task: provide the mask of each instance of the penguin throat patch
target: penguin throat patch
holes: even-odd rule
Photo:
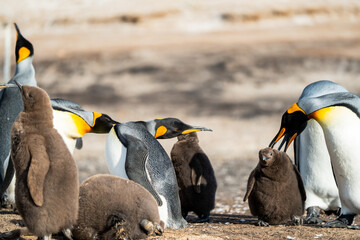
[[[25,47],[21,47],[19,50],[19,60],[18,58],[17,63],[21,62],[23,60],[29,56],[30,55],[30,51],[29,49]]]

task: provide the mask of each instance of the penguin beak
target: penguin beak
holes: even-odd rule
[[[21,84],[15,80],[14,81],[15,83],[19,89],[22,94],[24,93],[23,88]]]
[[[91,128],[90,132],[95,133],[108,133],[114,125],[119,123],[106,114],[98,113],[99,112],[94,112],[94,124]]]
[[[212,131],[212,129],[204,127],[196,126],[190,126],[190,128],[185,130],[181,132],[182,135],[194,132],[201,131]]]
[[[270,143],[269,147],[273,148],[276,143],[283,137],[285,137],[284,138],[278,149],[280,152],[280,150],[283,146],[285,143],[285,147],[284,151],[285,153],[292,142],[306,127],[306,125],[308,118],[304,111],[302,110],[294,110],[295,106],[299,107],[297,106],[299,105],[295,104],[291,107],[283,114],[280,129],[279,131]]]
[[[293,133],[288,132],[287,133],[285,128],[281,128],[281,129],[277,135],[274,138],[269,145],[269,147],[273,148],[276,143],[283,137],[285,137],[284,138],[280,145],[278,149],[280,151],[284,144],[285,144],[285,147],[284,152],[286,152],[288,148],[294,139],[297,137],[298,133],[296,132],[291,132]]]
[[[5,85],[0,85],[0,89],[9,88],[17,88],[18,86],[14,84],[3,84]]]

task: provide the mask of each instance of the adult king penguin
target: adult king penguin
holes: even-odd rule
[[[327,149],[329,154],[334,175],[339,190],[339,194],[341,205],[341,213],[338,218],[323,225],[323,227],[346,227],[352,224],[355,215],[360,212],[360,185],[358,184],[360,180],[360,156],[357,152],[357,148],[360,143],[358,136],[360,133],[360,98],[356,95],[346,91],[330,91],[330,93],[321,95],[313,94],[307,94],[313,91],[304,90],[305,94],[283,114],[280,129],[270,144],[271,147],[284,136],[280,149],[285,142],[285,152],[294,139],[298,135],[305,129],[307,123],[310,119],[314,119],[322,128],[324,135]],[[317,83],[318,87],[323,88],[322,84]],[[317,169],[321,173],[324,169]],[[310,89],[313,87],[309,85]]]
[[[159,209],[160,219],[165,223],[165,227],[177,229],[185,227],[186,223],[181,214],[180,200],[178,193],[178,187],[175,172],[170,159],[165,151],[160,144],[155,138],[168,138],[196,131],[207,130],[209,129],[198,127],[193,127],[184,123],[177,119],[173,118],[167,118],[163,119],[157,119],[146,122],[142,121],[117,124],[112,128],[107,139],[106,148],[106,157],[108,168],[111,174],[135,181],[143,186],[154,196],[158,203]]]
[[[1,185],[4,178],[4,163],[10,153],[11,137],[11,128],[18,115],[23,109],[23,103],[21,95],[18,89],[14,88],[6,88],[1,90],[0,97],[0,167],[0,183]],[[16,68],[14,76],[8,83],[15,84],[15,80],[22,85],[27,85],[36,86],[37,84],[35,78],[35,71],[32,63],[34,54],[34,50],[32,44],[22,36],[20,31],[16,24],[14,24],[17,32],[17,37],[15,50],[16,62]]]
[[[307,123],[306,127],[302,133],[295,138],[294,143],[295,162],[298,168],[303,180],[307,198],[305,202],[305,208],[307,212],[307,216],[304,220],[305,223],[314,224],[321,223],[320,210],[329,211],[338,211],[341,207],[339,195],[332,168],[330,158],[326,144],[324,134],[322,128],[316,120],[310,119]],[[331,81],[318,81],[307,86],[303,91],[299,99],[312,98],[331,93],[348,92],[345,88]]]

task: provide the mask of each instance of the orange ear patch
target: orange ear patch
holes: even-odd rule
[[[157,138],[163,135],[167,132],[167,128],[165,126],[161,126],[159,127],[158,127],[156,131],[155,138]]]
[[[29,49],[25,47],[21,47],[19,50],[19,60],[18,58],[17,63],[21,62],[23,60],[29,56],[30,55],[30,51]]]

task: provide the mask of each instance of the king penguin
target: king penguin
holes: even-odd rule
[[[283,114],[280,129],[270,144],[271,147],[284,136],[280,149],[285,142],[285,152],[291,143],[306,127],[306,123],[311,119],[315,120],[321,127],[323,132],[332,167],[335,180],[339,191],[339,195],[341,206],[341,211],[340,215],[336,220],[328,222],[321,226],[326,227],[345,227],[351,225],[356,214],[360,213],[360,185],[358,184],[360,180],[360,156],[357,151],[357,148],[360,144],[360,139],[358,136],[360,133],[360,98],[356,95],[346,91],[341,91],[335,90],[330,93],[321,95],[314,94],[314,96],[308,95],[306,90],[304,96],[300,98],[298,102],[294,104]],[[323,169],[318,169],[318,175],[322,173]],[[319,84],[320,89],[324,87],[324,84]]]
[[[18,89],[14,88],[6,88],[1,91],[0,100],[0,183],[1,185],[4,178],[4,163],[9,155],[10,151],[11,128],[18,115],[23,109],[23,102]],[[8,83],[15,84],[15,80],[23,85],[37,86],[34,68],[32,64],[34,53],[33,45],[26,39],[22,35],[17,25],[14,23],[17,33],[17,37],[15,50],[16,62],[16,67],[15,74]]]
[[[322,222],[320,215],[320,210],[329,211],[338,211],[341,207],[338,189],[334,177],[329,154],[326,145],[324,134],[322,128],[316,120],[310,119],[307,123],[306,127],[302,133],[295,138],[294,143],[294,147],[295,161],[303,180],[307,198],[305,202],[305,208],[307,212],[307,215],[303,222],[310,224],[317,224]],[[298,101],[300,101],[305,98],[312,98],[327,94],[333,93],[348,92],[345,88],[333,82],[324,80],[322,81],[318,81],[307,86],[303,91]]]
[[[178,193],[178,187],[175,172],[173,166],[169,157],[158,141],[154,138],[164,138],[173,137],[195,131],[200,131],[207,128],[193,127],[173,118],[167,118],[165,119],[158,119],[147,121],[130,122],[117,124],[111,129],[106,142],[106,159],[108,168],[111,174],[135,181],[144,187],[154,196],[157,201],[159,208],[160,219],[165,223],[165,227],[177,229],[185,227],[186,223],[181,214],[180,200]]]

